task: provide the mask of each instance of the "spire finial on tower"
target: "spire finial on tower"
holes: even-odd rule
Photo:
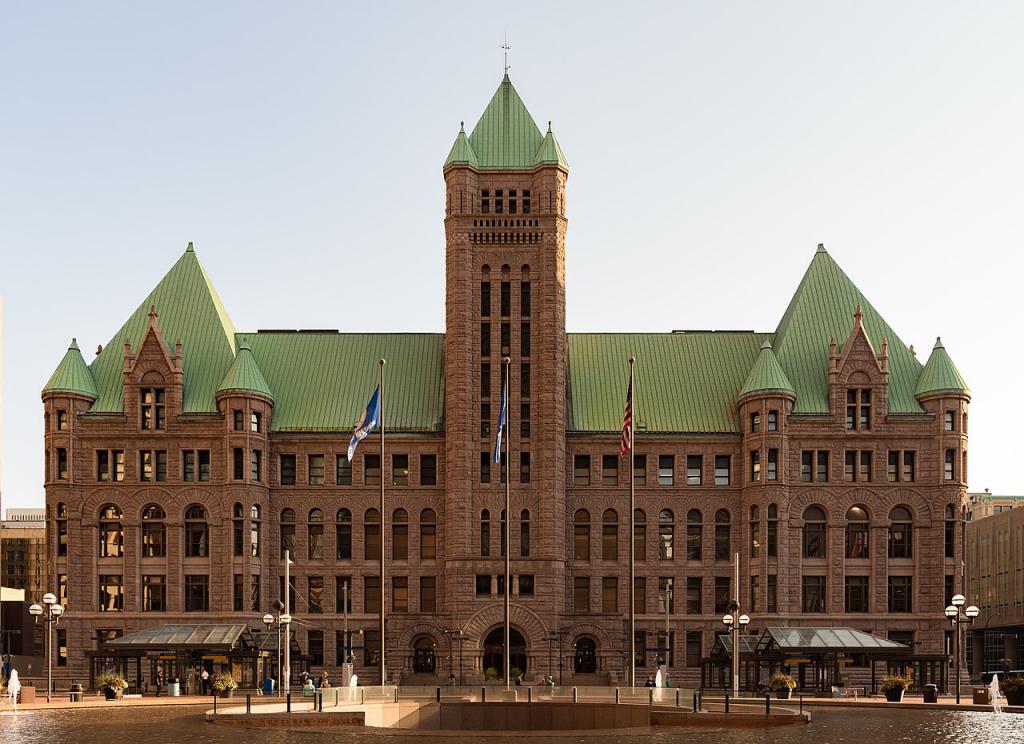
[[[508,63],[508,53],[511,47],[507,44],[507,28],[504,34],[504,39],[503,43],[501,47],[504,51],[504,74],[507,78],[510,67]]]

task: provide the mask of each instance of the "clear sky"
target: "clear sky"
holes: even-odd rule
[[[1024,494],[1020,386],[1023,367],[1021,289],[1024,188],[1023,3],[957,2],[450,3],[8,2],[0,14],[0,281],[5,304],[3,486],[5,506],[42,506],[42,410],[38,393],[75,335],[89,362],[192,240],[238,329],[332,327],[350,331],[443,331],[443,162],[462,121],[473,125],[502,77],[502,36],[507,28],[512,80],[540,126],[550,120],[569,161],[568,330],[773,329],[820,241],[908,344],[927,353],[939,334],[972,389],[970,487]]]

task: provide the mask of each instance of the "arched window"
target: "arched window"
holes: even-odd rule
[[[952,504],[948,504],[945,508],[944,541],[944,556],[950,558],[954,557],[955,551],[956,529],[956,509]]]
[[[674,515],[671,510],[665,509],[659,513],[658,521],[659,521],[658,527],[659,541],[658,547],[659,551],[659,559],[664,560],[672,560],[674,549]]]
[[[811,506],[806,508],[803,515],[804,522],[803,535],[804,550],[803,554],[805,558],[826,558],[826,516],[824,510],[818,506]]]
[[[751,505],[750,510],[750,557],[753,558],[759,557],[760,547],[760,517],[758,505]]]
[[[352,557],[352,512],[348,509],[343,507],[338,510],[336,517],[336,557],[340,560],[350,560]]]
[[[436,541],[437,519],[435,510],[428,508],[422,510],[420,516],[420,559],[436,559]]]
[[[123,536],[122,513],[120,509],[113,505],[106,505],[99,511],[99,557],[123,557]]]
[[[260,553],[261,515],[261,511],[259,505],[252,505],[250,509],[249,551],[250,557],[258,557]]]
[[[687,514],[686,543],[686,556],[687,560],[701,561],[702,557],[702,515],[700,511],[696,509],[690,509]]]
[[[61,502],[56,505],[56,515],[57,557],[67,556],[68,550],[68,511],[65,503]]]
[[[730,560],[731,544],[731,516],[729,511],[725,509],[718,509],[715,515],[715,561],[726,561]]]
[[[166,526],[164,522],[166,515],[163,509],[157,505],[149,505],[142,511],[142,557],[166,557]]]
[[[235,503],[232,512],[233,517],[232,526],[232,553],[235,557],[244,555],[244,508],[241,503]]]
[[[322,510],[318,508],[314,508],[309,513],[307,523],[308,539],[307,554],[309,560],[323,560],[324,556],[324,515]]]
[[[209,557],[209,530],[207,512],[202,505],[192,505],[185,511],[185,527],[186,557]]]
[[[574,557],[575,561],[589,562],[590,558],[590,515],[588,511],[584,509],[580,509],[575,512],[573,520],[574,538]]]
[[[913,518],[909,510],[902,506],[897,506],[889,513],[890,523],[888,545],[888,552],[889,558],[912,558],[912,538]]]
[[[364,560],[379,560],[381,548],[381,516],[379,511],[374,508],[370,508],[365,512],[364,519]]]
[[[864,506],[856,505],[849,509],[846,515],[846,559],[869,559],[869,516]]]
[[[768,557],[778,557],[778,508],[776,504],[769,504],[767,511],[767,528],[766,551]]]
[[[633,548],[635,561],[642,561],[646,560],[646,515],[644,511],[640,509],[634,509],[634,543]]]
[[[392,526],[392,560],[408,560],[408,515],[406,510],[400,508],[393,511]]]
[[[490,557],[490,517],[489,510],[485,509],[481,511],[480,526],[480,553],[482,557]]]
[[[286,558],[286,550],[289,556],[295,557],[296,537],[296,519],[294,510],[287,508],[281,511],[280,519],[281,551],[281,559]]]
[[[616,511],[612,509],[606,509],[602,516],[602,560],[610,561],[614,561],[618,560],[618,515]]]
[[[523,509],[520,515],[520,551],[521,557],[528,557],[530,554],[530,514],[529,510]]]

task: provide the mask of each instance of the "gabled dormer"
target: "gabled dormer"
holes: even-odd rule
[[[158,324],[158,316],[155,305],[150,307],[148,322],[137,351],[133,351],[131,341],[125,338],[123,357],[124,413],[129,422],[134,422],[140,431],[166,431],[168,421],[182,413],[183,387],[182,347],[180,340],[176,342],[173,355],[169,349]]]
[[[888,391],[889,371],[888,342],[886,338],[882,338],[880,350],[876,351],[863,322],[864,314],[862,307],[858,305],[854,314],[854,326],[842,347],[838,347],[834,336],[829,343],[829,394],[831,412],[843,420],[846,431],[870,431],[876,428],[888,411]]]

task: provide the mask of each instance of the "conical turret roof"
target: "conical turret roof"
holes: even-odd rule
[[[778,393],[795,396],[795,390],[789,380],[777,359],[768,340],[765,340],[761,345],[759,354],[754,363],[738,396],[739,400],[756,393]]]
[[[556,164],[568,170],[568,163],[552,131],[551,122],[535,157],[535,165],[548,164]]]
[[[918,380],[916,395],[919,398],[930,394],[947,392],[970,395],[967,385],[942,343],[941,338],[937,338],[931,354]]]
[[[248,344],[242,343],[239,347],[236,355],[217,391],[218,395],[233,392],[253,393],[261,395],[273,400],[273,395],[264,377]]]
[[[470,144],[464,129],[464,123],[460,123],[460,130],[444,164],[445,167],[457,164],[478,167],[479,163],[477,157]]]
[[[91,373],[82,356],[76,340],[73,338],[69,347],[63,358],[43,389],[43,393],[69,393],[87,397],[93,400],[97,399],[97,389]]]

